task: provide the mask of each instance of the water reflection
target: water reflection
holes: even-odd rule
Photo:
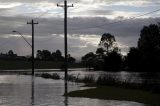
[[[34,84],[35,79],[33,75],[31,78],[31,83],[32,81],[31,86],[31,106],[34,106],[35,97],[34,92],[35,94],[34,89],[35,89],[34,86],[35,82]]]
[[[66,80],[64,80],[64,87],[65,85],[64,90],[64,94],[67,94],[68,92],[68,81]],[[64,98],[65,96],[64,105],[67,106],[68,106],[68,96],[65,95]]]
[[[68,96],[65,96],[64,105],[64,106],[68,106]]]
[[[102,100],[97,99],[81,98],[77,98],[67,97],[62,96],[64,93],[64,82],[63,80],[59,80],[45,79],[39,77],[35,77],[22,75],[0,75],[0,106],[142,106],[144,105],[139,103],[127,101]],[[75,90],[80,90],[83,84],[77,84],[69,82],[68,83],[68,92]]]

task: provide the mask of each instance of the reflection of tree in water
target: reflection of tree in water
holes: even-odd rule
[[[144,81],[147,81],[151,83],[156,83],[154,84],[159,83],[160,83],[159,80],[160,82],[160,73],[156,72],[158,73],[147,72],[145,73],[141,73],[140,76]]]
[[[142,81],[142,86],[146,89],[150,89],[154,92],[156,93],[160,93],[160,73],[156,72],[158,73],[147,72],[145,73],[140,74],[140,76],[143,80]]]
[[[127,74],[122,73],[121,77],[123,78],[123,82],[132,83],[140,83],[141,82],[141,78],[139,77],[139,73],[125,73]]]

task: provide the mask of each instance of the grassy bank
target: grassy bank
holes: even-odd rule
[[[119,100],[132,101],[147,104],[153,106],[160,106],[160,97],[159,86],[156,84],[151,84],[144,82],[140,84],[131,83],[127,82],[121,82],[117,79],[107,76],[99,76],[99,77],[96,81],[95,78],[92,76],[86,76],[83,78],[76,77],[72,75],[69,75],[68,77],[68,81],[85,83],[87,84],[83,87],[95,87],[97,88],[82,90],[75,91],[69,92],[70,93],[64,95],[68,96],[73,97],[79,97],[92,98],[108,100]],[[45,73],[43,73],[36,76],[45,78],[54,79],[61,79],[59,75],[60,74],[55,73],[51,74]]]
[[[147,80],[142,81],[144,82],[138,83],[132,83],[128,80],[130,79],[124,81],[120,81],[118,78],[106,75],[102,75],[97,78],[97,80],[92,76],[86,76],[82,79],[80,79],[77,77],[71,77],[70,79],[73,79],[74,82],[82,82],[87,84],[87,87],[97,87],[93,89],[82,90],[70,92],[71,93],[66,94],[67,96],[76,97],[80,97],[93,98],[111,100],[118,100],[133,101],[137,102],[151,105],[156,106],[160,106],[160,89],[159,82],[154,82]],[[73,80],[69,80],[71,81]]]
[[[17,60],[0,60],[0,70],[8,70],[23,69],[31,69],[31,61]],[[50,69],[61,68],[61,67],[63,64],[63,62],[46,61],[40,61],[36,60],[35,63],[35,68],[38,69]],[[76,63],[69,64],[69,67],[72,68],[79,68],[84,67],[80,64]]]
[[[135,89],[130,89],[118,87],[108,86],[97,86],[97,88],[82,90],[77,91],[73,91],[65,95],[72,97],[77,97],[94,98],[98,99],[113,100],[120,100],[133,101],[137,102],[151,105],[156,106],[160,106],[160,94],[156,94],[152,93],[152,92]]]

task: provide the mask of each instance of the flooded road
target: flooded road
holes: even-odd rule
[[[139,103],[126,101],[105,100],[94,99],[84,98],[75,98],[61,96],[64,94],[64,82],[63,80],[59,80],[45,79],[39,77],[35,77],[23,75],[0,75],[0,106],[144,106],[144,105]],[[85,88],[79,87],[83,85],[84,84],[79,84],[71,83],[71,81],[68,85],[68,90],[70,91],[83,89]]]

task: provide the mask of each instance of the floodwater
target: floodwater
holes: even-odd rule
[[[94,99],[84,98],[78,98],[66,97],[62,96],[64,93],[64,82],[63,80],[59,80],[45,79],[39,77],[35,77],[23,75],[0,75],[0,106],[144,106],[144,104],[128,101],[105,100]],[[83,89],[85,88],[79,87],[84,84],[70,83],[72,82],[68,83],[68,90],[70,91]]]
[[[140,72],[128,72],[124,71],[116,72],[112,72],[96,71],[90,70],[92,71],[90,71],[85,68],[73,68],[71,69],[67,69],[69,70],[68,73],[70,75],[72,75],[79,78],[84,78],[86,76],[93,76],[95,79],[99,77],[99,76],[103,76],[103,75],[115,78],[118,80],[124,82],[122,81],[133,83],[140,83],[146,80],[147,80],[154,83],[155,82],[159,83],[160,85],[160,73],[156,73]],[[64,72],[59,69],[35,69],[35,73],[55,73],[59,74],[62,79],[64,78]],[[1,73],[27,73],[32,71],[30,70],[24,69],[26,70],[0,70]]]
[[[104,75],[105,77],[108,76],[116,79],[123,82],[124,80],[124,82],[137,83],[141,83],[146,80],[150,81],[151,82],[155,83],[155,82],[160,84],[160,73],[155,73],[139,72],[127,72],[123,71],[117,72],[112,72],[96,71],[88,71],[85,69],[78,68],[76,69],[72,69],[67,73],[70,75],[72,75],[79,78],[84,78],[86,76],[91,76],[95,78],[96,80],[99,76],[103,76]],[[60,71],[58,71],[50,69],[48,73],[56,73],[60,75],[62,79],[64,76],[64,72]],[[37,72],[40,71],[44,71],[45,73],[45,70],[37,70]]]

